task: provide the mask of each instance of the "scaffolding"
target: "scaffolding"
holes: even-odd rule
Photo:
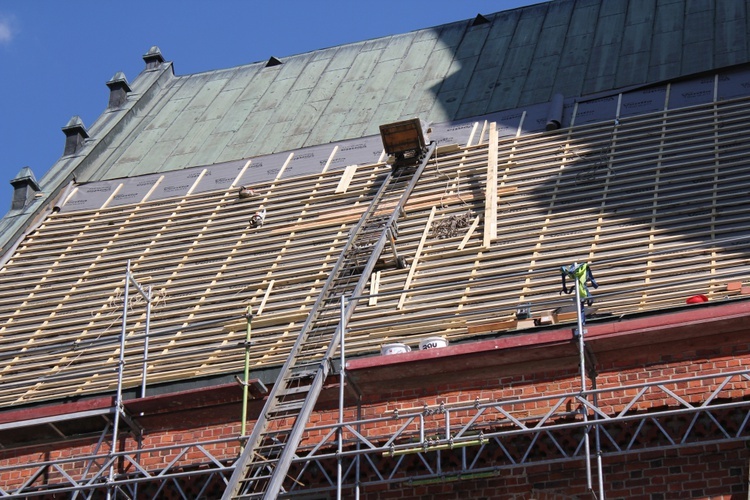
[[[587,460],[584,436],[593,431],[602,433],[600,457],[604,459],[632,453],[750,440],[750,401],[729,397],[727,391],[747,393],[750,389],[750,369],[722,373],[544,396],[494,401],[479,400],[402,409],[374,418],[340,421],[333,424],[307,427],[306,432],[320,432],[324,435],[314,447],[298,450],[293,461],[293,485],[283,497],[327,491],[356,491],[369,485],[394,483],[417,484],[422,481],[436,481],[497,475],[504,470],[534,465]],[[128,499],[146,484],[159,491],[169,484],[180,490],[180,480],[200,478],[202,492],[214,481],[225,485],[235,466],[207,451],[210,447],[241,443],[243,437],[201,441],[143,449],[105,453],[0,467],[0,473],[32,470],[31,479],[14,490],[0,490],[3,498],[30,498],[56,493],[76,492],[87,496],[104,489]],[[132,465],[132,472],[107,478],[109,467],[118,462]],[[301,488],[300,483],[313,468],[322,482],[314,488]],[[92,464],[76,476],[64,471],[66,464],[83,461]],[[190,452],[202,456],[189,469],[177,462]],[[653,399],[670,400],[673,406],[643,410]],[[34,483],[35,479],[53,473],[60,481],[42,486]],[[160,456],[163,466],[147,468],[140,464]],[[384,424],[398,427],[390,436],[380,432]],[[416,473],[408,470],[413,461],[419,462],[424,472]],[[597,418],[583,421],[584,410]],[[534,415],[527,414],[530,404],[537,408]],[[689,388],[690,398],[681,396]]]

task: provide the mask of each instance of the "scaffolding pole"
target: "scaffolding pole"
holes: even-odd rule
[[[585,320],[585,312],[583,306],[579,282],[574,282],[575,296],[575,304],[577,315],[577,334],[581,384],[581,397],[583,401],[587,401],[586,367],[585,342],[584,340],[585,330],[584,326]],[[584,439],[587,487],[589,491],[594,492],[592,477],[591,466],[590,434],[591,426],[584,426]],[[599,496],[599,500],[604,500],[601,454],[598,429],[600,428],[596,426],[596,436]],[[587,405],[583,404],[580,408],[584,423],[588,423],[588,412]],[[574,269],[578,268],[578,263],[574,263],[572,267]]]
[[[251,306],[248,306],[246,310],[246,335],[245,342],[244,365],[244,376],[243,387],[241,425],[241,436],[246,436],[247,416],[247,410],[249,395],[250,349],[252,319],[253,315]]]
[[[345,364],[346,360],[345,355],[346,315],[346,298],[343,294],[340,299],[340,363],[339,386],[339,398],[338,419],[339,427],[337,431],[338,452],[337,463],[337,500],[342,500],[342,468],[344,409]]]
[[[114,456],[117,450],[120,416],[123,407],[122,398],[122,391],[123,375],[125,360],[124,356],[127,330],[127,313],[129,298],[129,287],[131,278],[130,269],[130,259],[127,260],[123,299],[123,308],[119,349],[117,384],[115,403],[115,409],[113,423],[113,434],[110,452],[110,456]],[[113,484],[115,475],[114,470],[115,462],[111,461],[109,468],[108,482]],[[112,487],[107,488],[107,499],[111,499]]]

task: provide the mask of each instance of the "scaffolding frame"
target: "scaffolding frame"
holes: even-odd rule
[[[602,458],[638,453],[750,440],[750,401],[722,401],[725,389],[750,391],[750,370],[728,372],[628,385],[554,395],[493,401],[478,400],[397,410],[378,417],[337,422],[332,424],[306,427],[306,432],[321,432],[324,436],[313,446],[298,450],[292,464],[299,468],[294,480],[299,481],[311,466],[329,483],[315,488],[302,488],[297,484],[284,496],[347,490],[378,484],[401,483],[480,477],[519,467],[586,460],[583,436],[592,430],[602,432]],[[141,484],[156,482],[160,490],[170,482],[180,491],[180,480],[188,476],[204,478],[203,489],[215,479],[226,484],[235,466],[208,451],[211,446],[244,442],[244,435],[230,438],[83,456],[0,467],[0,472],[31,470],[30,479],[14,490],[0,490],[0,497],[12,499],[31,498],[52,493],[74,492],[88,496],[107,487],[114,494],[130,498]],[[649,406],[652,399],[666,399],[675,403],[670,407],[644,412],[639,406]],[[87,461],[89,465],[78,477],[64,471],[64,464]],[[106,477],[110,467],[118,461],[132,466],[132,472]],[[409,455],[423,464],[425,473],[410,474],[406,468]],[[34,480],[51,472],[58,474],[59,482],[35,487]],[[398,430],[390,435],[368,435],[384,423],[398,426]],[[482,464],[494,449],[500,451],[503,463]],[[178,462],[191,451],[201,455],[189,467]],[[164,464],[147,468],[142,462],[160,456]],[[532,403],[537,407],[537,415],[518,416]],[[460,452],[461,468],[456,470],[449,455]],[[668,419],[679,420],[684,424],[677,430],[664,424]],[[596,419],[583,421],[581,408],[596,415]],[[707,421],[715,426],[710,435],[701,435]],[[632,432],[626,440],[618,432],[624,425]],[[458,414],[472,416],[466,423],[457,424]],[[688,387],[691,391],[691,401],[679,394]],[[620,400],[617,411],[612,413],[611,400]],[[542,450],[547,456],[543,459],[537,458]],[[367,472],[376,479],[362,478]],[[649,432],[659,437],[656,444]],[[507,443],[514,439],[515,450]],[[516,446],[521,439],[526,445]],[[95,465],[98,472],[90,473]]]

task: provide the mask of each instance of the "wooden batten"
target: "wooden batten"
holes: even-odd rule
[[[497,238],[497,202],[498,198],[497,189],[498,159],[498,139],[496,122],[491,122],[489,128],[489,140],[486,184],[485,193],[484,231],[483,240],[483,247],[488,248],[492,242]]]

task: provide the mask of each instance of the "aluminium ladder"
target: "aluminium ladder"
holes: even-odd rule
[[[281,371],[267,398],[265,405],[242,452],[235,463],[235,468],[222,498],[226,500],[242,498],[257,498],[274,499],[285,490],[284,483],[306,426],[326,378],[331,369],[331,361],[340,342],[342,314],[340,296],[361,296],[370,276],[388,243],[391,247],[397,267],[404,267],[404,262],[395,249],[395,240],[398,235],[397,220],[404,212],[405,204],[436,148],[432,142],[410,166],[396,163],[386,176],[372,201],[351,234],[313,306]],[[356,297],[350,301],[343,314],[345,324],[351,317],[357,304]]]

